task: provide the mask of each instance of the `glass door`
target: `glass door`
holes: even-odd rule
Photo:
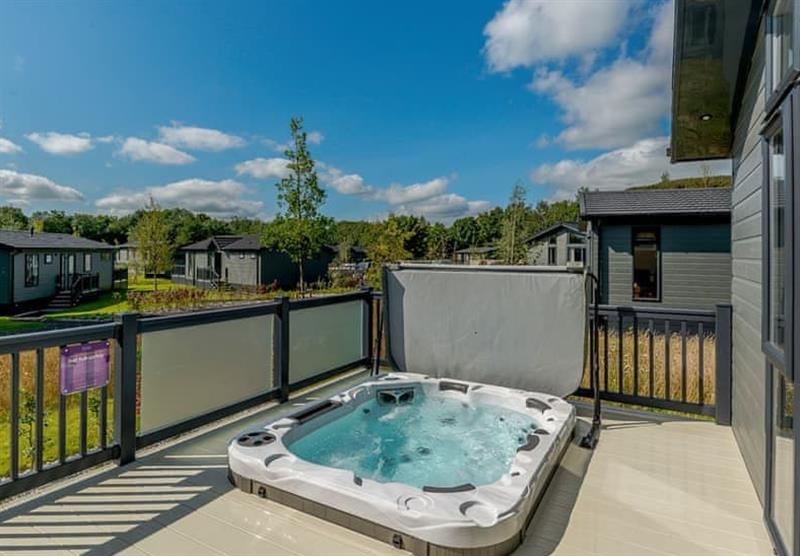
[[[794,426],[795,390],[798,377],[794,370],[798,343],[795,324],[798,310],[794,303],[796,286],[796,239],[799,231],[796,189],[798,169],[795,161],[799,96],[790,95],[780,108],[765,132],[765,177],[762,214],[763,224],[762,350],[764,354],[767,373],[767,395],[768,413],[766,473],[767,481],[766,513],[768,526],[779,553],[787,555],[797,553],[798,538],[797,507],[796,431]]]

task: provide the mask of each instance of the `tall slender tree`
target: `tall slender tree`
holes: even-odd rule
[[[158,289],[158,275],[170,270],[172,263],[172,246],[170,242],[170,228],[165,211],[160,208],[151,197],[149,204],[142,213],[132,235],[137,242],[144,273],[151,272],[154,277],[154,289]]]
[[[519,181],[513,187],[511,196],[503,218],[502,229],[499,245],[501,258],[507,264],[524,264],[526,257],[526,252],[524,240],[525,221],[528,211],[526,203],[526,190]]]
[[[278,205],[281,210],[270,233],[275,233],[276,237],[265,238],[265,242],[274,243],[299,266],[299,285],[301,296],[304,292],[304,264],[318,254],[327,235],[329,220],[321,214],[320,210],[326,199],[326,191],[319,186],[314,161],[307,147],[307,135],[303,128],[303,119],[299,117],[292,117],[289,125],[292,138],[292,146],[285,151],[285,157],[289,162],[287,175],[276,184]]]

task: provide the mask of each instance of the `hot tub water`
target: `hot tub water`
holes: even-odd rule
[[[525,444],[529,435],[539,426],[530,416],[493,405],[472,405],[458,398],[446,396],[427,396],[418,390],[409,403],[382,403],[375,397],[368,399],[346,414],[286,444],[288,450],[301,459],[320,465],[353,471],[356,476],[382,482],[398,482],[417,487],[452,487],[468,483],[477,486],[494,483],[507,473],[519,447]]]

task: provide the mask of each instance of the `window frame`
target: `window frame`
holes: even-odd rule
[[[794,258],[792,251],[792,213],[794,201],[795,175],[796,170],[792,155],[795,151],[796,115],[792,105],[796,94],[789,94],[770,116],[762,133],[763,186],[762,191],[762,281],[762,316],[761,337],[762,351],[767,358],[768,364],[776,367],[790,380],[794,380],[791,358],[793,328],[791,314],[794,296],[793,279]],[[786,167],[784,168],[785,184],[785,212],[783,233],[785,238],[784,253],[784,283],[785,293],[783,302],[785,323],[784,334],[784,347],[780,348],[770,340],[770,331],[772,323],[771,288],[772,275],[771,230],[771,220],[772,166],[770,156],[770,140],[781,130],[784,138],[784,151]]]
[[[775,61],[773,57],[774,52],[772,38],[773,31],[771,12],[779,0],[769,0],[765,10],[765,42],[764,47],[766,51],[765,56],[766,106],[767,113],[771,113],[781,105],[787,95],[791,90],[795,81],[800,77],[800,39],[800,4],[800,0],[788,0],[794,3],[793,38],[792,49],[793,55],[792,65],[779,83],[773,83],[774,67]]]
[[[83,253],[83,272],[86,273],[91,272],[93,269],[92,253]]]
[[[24,253],[24,284],[26,288],[31,287],[38,287],[40,278],[39,253]],[[29,267],[29,259],[32,263]],[[32,270],[35,269],[35,274]]]
[[[663,292],[662,269],[661,232],[661,226],[633,226],[631,229],[631,297],[632,301],[651,303],[661,303]],[[635,294],[635,250],[637,243],[645,243],[637,241],[636,235],[643,232],[655,232],[655,239],[657,268],[656,275],[656,297],[637,297]]]
[[[48,265],[53,263],[54,259],[54,257],[52,253],[45,253],[44,256],[43,264]]]
[[[796,349],[800,344],[800,327],[794,326],[800,318],[800,307],[794,307],[794,300],[800,290],[800,276],[796,276],[794,270],[800,260],[800,242],[795,238],[800,229],[800,196],[796,192],[800,179],[800,164],[794,163],[795,154],[800,144],[800,86],[791,83],[787,90],[782,92],[779,101],[770,106],[761,134],[763,167],[762,172],[762,236],[761,240],[762,256],[762,348],[766,378],[766,410],[765,482],[764,519],[772,541],[779,554],[800,553],[800,521],[795,520],[791,545],[787,546],[778,528],[775,518],[774,482],[775,448],[774,435],[776,402],[775,397],[775,381],[782,379],[794,385],[796,410],[798,388],[800,377],[794,370],[796,366]],[[784,139],[786,190],[784,228],[786,240],[784,247],[784,286],[786,290],[784,302],[784,311],[786,318],[784,347],[782,352],[768,340],[771,323],[770,287],[771,281],[770,223],[771,163],[769,156],[769,141],[779,127],[783,131]],[[797,479],[798,466],[800,462],[800,436],[794,424],[794,467],[795,480],[794,489],[794,512],[796,516],[800,508],[800,483]]]
[[[568,259],[569,263],[585,265],[586,255],[586,249],[585,245],[574,244],[570,244],[568,247]],[[577,261],[576,254],[580,253],[580,260]]]
[[[547,266],[554,266],[558,264],[558,259],[557,238],[554,236],[548,240],[547,247]]]

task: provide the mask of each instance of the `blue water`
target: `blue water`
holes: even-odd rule
[[[381,482],[400,482],[420,488],[424,486],[450,487],[468,483],[478,486],[496,482],[507,472],[519,446],[524,444],[529,433],[537,427],[535,421],[526,415],[491,405],[470,406],[457,399],[422,395],[420,391],[411,405],[383,405],[372,399],[361,404],[351,412],[290,443],[287,448],[298,457],[316,464],[353,471],[358,476]]]

